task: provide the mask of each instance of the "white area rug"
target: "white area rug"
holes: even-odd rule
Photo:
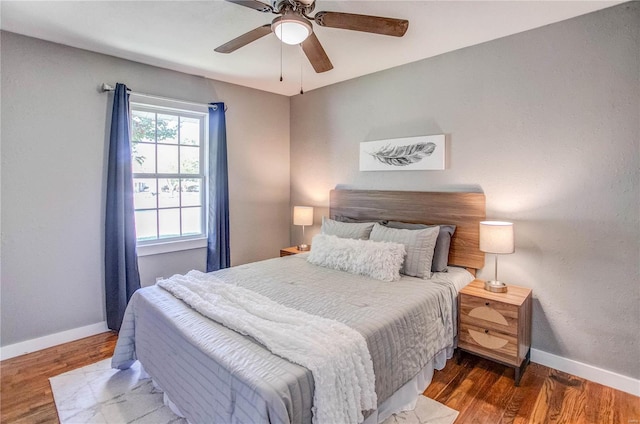
[[[61,424],[86,424],[100,423],[119,424],[123,423],[146,424],[186,424],[186,420],[175,415],[163,402],[163,393],[153,387],[151,380],[142,375],[138,361],[129,370],[119,371],[110,368],[110,358],[97,363],[50,378],[50,383]],[[389,418],[382,424],[452,424],[459,413],[425,396],[420,396],[415,410],[402,413]]]

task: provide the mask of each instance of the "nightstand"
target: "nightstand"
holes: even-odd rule
[[[293,246],[293,247],[284,248],[280,250],[280,257],[295,255],[301,253],[306,253],[310,251],[310,250],[303,251],[299,250],[298,250],[297,246]]]
[[[509,285],[506,293],[493,293],[484,289],[484,281],[476,279],[460,291],[458,298],[458,348],[471,353],[515,368],[515,385],[518,386],[523,372],[530,359],[532,295],[532,289]]]

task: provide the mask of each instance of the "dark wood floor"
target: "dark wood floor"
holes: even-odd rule
[[[485,424],[504,423],[547,423],[640,424],[640,398],[536,364],[530,364],[523,376],[520,387],[513,387],[513,369],[465,354],[460,365],[451,359],[444,370],[436,372],[432,383],[424,394],[460,411],[456,424],[479,423]],[[2,423],[54,423],[58,421],[48,378],[112,356],[117,336],[111,333],[105,333],[0,362],[0,406]]]
[[[449,360],[443,371],[436,371],[432,383],[427,389],[424,394],[460,412],[456,423],[464,424],[481,423],[528,423],[623,424],[640,424],[640,398],[581,378],[534,363],[529,364],[524,373],[519,387],[514,386],[514,369],[468,354],[463,354],[461,364],[457,364],[455,360]]]
[[[59,422],[48,379],[56,375],[91,364],[112,356],[117,338],[117,334],[108,332],[0,362],[0,423],[54,423]]]

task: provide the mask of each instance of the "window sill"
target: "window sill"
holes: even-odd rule
[[[201,248],[206,248],[207,244],[207,238],[198,238],[196,239],[181,240],[169,242],[137,245],[137,257],[154,255]]]

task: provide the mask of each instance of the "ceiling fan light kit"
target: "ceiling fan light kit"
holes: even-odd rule
[[[225,0],[264,13],[271,13],[281,15],[273,20],[271,25],[267,24],[254,29],[216,48],[215,51],[221,53],[230,53],[272,32],[284,43],[292,45],[300,44],[304,53],[317,73],[325,72],[334,68],[331,62],[313,30],[312,22],[319,26],[342,29],[365,32],[389,36],[402,37],[408,29],[409,20],[338,12],[319,11],[312,17],[308,15],[315,9],[315,0],[273,0],[273,6],[256,0]]]
[[[312,32],[312,26],[311,22],[302,16],[291,13],[285,13],[285,15],[275,18],[271,25],[272,32],[283,42],[290,45],[296,45],[302,43]]]

